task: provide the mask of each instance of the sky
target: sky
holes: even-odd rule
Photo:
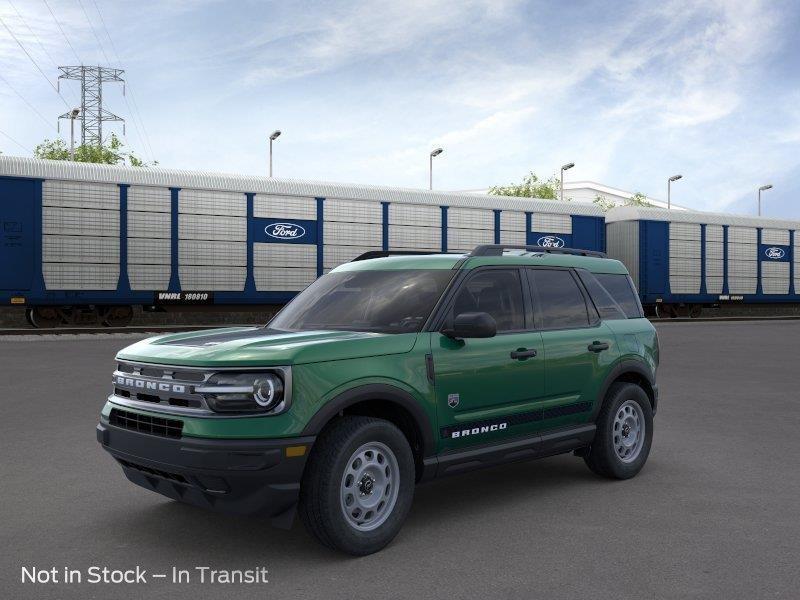
[[[77,82],[62,82],[60,96],[54,88],[58,65],[97,64],[125,69],[126,96],[118,84],[106,84],[104,107],[127,119],[125,141],[138,155],[163,167],[265,175],[268,168],[268,136],[275,128],[284,132],[274,145],[275,177],[427,188],[429,154],[437,146],[445,150],[434,162],[434,188],[446,190],[483,189],[519,181],[530,171],[547,178],[567,162],[575,163],[566,180],[591,180],[663,200],[669,175],[684,175],[672,188],[672,201],[694,209],[756,214],[756,188],[769,182],[775,187],[763,194],[763,215],[800,219],[800,15],[800,3],[753,0],[707,1],[520,2],[509,0],[323,2],[176,0],[0,0],[0,152],[26,156],[43,139],[57,136],[56,117],[78,103]],[[119,124],[107,128],[122,134]]]

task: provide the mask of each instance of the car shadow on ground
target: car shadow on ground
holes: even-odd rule
[[[175,501],[152,496],[153,501],[122,513],[114,511],[112,523],[98,523],[100,530],[125,540],[126,544],[158,549],[157,554],[171,553],[186,561],[207,559],[212,548],[216,561],[238,563],[258,561],[267,556],[302,556],[305,564],[323,563],[350,558],[321,546],[307,533],[298,517],[291,530],[276,529],[265,519],[224,515]],[[415,544],[417,539],[423,539],[430,526],[445,526],[457,531],[478,518],[504,520],[503,507],[535,502],[539,495],[557,493],[570,486],[602,485],[607,482],[590,473],[580,459],[564,456],[545,460],[521,462],[440,479],[417,486],[411,512],[397,543]],[[493,509],[487,514],[486,506]]]

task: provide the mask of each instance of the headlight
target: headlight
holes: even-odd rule
[[[277,373],[223,373],[213,374],[203,386],[195,389],[196,392],[203,394],[210,408],[216,412],[241,412],[264,413],[274,411],[281,408],[284,398],[284,382]]]

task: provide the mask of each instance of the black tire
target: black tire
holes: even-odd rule
[[[643,467],[648,457],[652,443],[653,425],[652,409],[648,395],[640,386],[632,383],[619,382],[612,385],[607,394],[596,423],[597,429],[595,438],[584,460],[591,471],[601,476],[617,479],[627,479],[635,476]],[[620,457],[615,449],[615,418],[623,405],[629,401],[636,403],[640,408],[644,424],[644,433],[642,445],[634,460],[627,462]]]
[[[352,555],[361,556],[377,552],[391,542],[402,526],[407,516],[413,499],[415,480],[415,463],[409,443],[401,431],[390,422],[376,418],[360,416],[345,416],[336,420],[321,433],[313,447],[301,483],[299,503],[299,514],[309,532],[327,547]],[[342,482],[352,454],[365,444],[377,442],[389,448],[394,455],[399,472],[395,481],[399,481],[397,496],[393,506],[384,521],[375,529],[368,531],[358,530],[345,516],[340,495]]]

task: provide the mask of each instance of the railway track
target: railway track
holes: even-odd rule
[[[127,333],[131,334],[140,333],[162,333],[194,331],[226,327],[248,326],[249,325],[226,324],[211,324],[207,325],[142,325],[122,327],[72,327],[50,328],[0,328],[0,336],[41,335],[111,334]],[[786,315],[782,316],[736,316],[685,318],[650,318],[654,324],[699,322],[739,322],[762,321],[800,320],[800,315]]]

